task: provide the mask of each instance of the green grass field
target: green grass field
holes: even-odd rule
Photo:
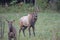
[[[33,33],[31,28],[31,38],[29,38],[28,31],[28,29],[25,30],[26,37],[24,37],[22,31],[20,35],[21,35],[19,38],[19,31],[18,33],[19,29],[19,19],[23,16],[27,15],[29,13],[15,13],[7,14],[9,13],[4,14],[0,14],[1,15],[2,15],[9,20],[15,20],[15,22],[13,23],[16,28],[17,32],[17,40],[52,40],[55,35],[56,39],[57,40],[59,40],[60,36],[60,30],[59,32],[60,28],[60,14],[59,13],[51,12],[52,13],[48,12],[42,12],[44,13],[40,12],[42,13],[39,12],[38,14],[38,18],[36,23],[35,26],[35,32],[36,36],[34,38]],[[4,36],[3,40],[8,40],[8,26],[6,20],[5,22],[5,27],[4,32]]]

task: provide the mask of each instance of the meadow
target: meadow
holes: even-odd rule
[[[37,21],[35,25],[35,32],[36,36],[34,38],[33,33],[31,28],[31,37],[29,39],[28,30],[27,28],[25,31],[25,33],[26,37],[24,37],[22,32],[22,30],[19,38],[19,32],[18,32],[20,27],[19,26],[19,19],[23,16],[27,15],[29,13],[27,12],[23,13],[25,12],[17,13],[5,13],[7,14],[4,13],[0,14],[0,16],[3,16],[4,17],[5,25],[4,32],[4,36],[3,40],[8,40],[8,25],[5,19],[6,18],[8,20],[15,20],[15,22],[13,24],[17,31],[17,40],[52,40],[57,39],[55,40],[60,40],[60,30],[59,32],[60,28],[60,13],[55,12],[51,12],[45,11],[47,12],[40,12],[38,13],[38,17]]]

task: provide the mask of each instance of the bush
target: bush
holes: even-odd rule
[[[40,8],[45,9],[48,4],[48,2],[47,4],[48,0],[38,0],[37,3],[38,4]]]
[[[60,0],[57,0],[56,6],[57,4],[57,10],[60,10]]]

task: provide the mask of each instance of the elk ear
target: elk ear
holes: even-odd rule
[[[14,20],[10,22],[12,22],[12,23],[16,21]]]

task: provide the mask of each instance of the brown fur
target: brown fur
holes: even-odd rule
[[[34,12],[31,13],[26,16],[21,17],[21,20],[18,21],[20,21],[19,23],[20,27],[19,32],[20,35],[21,30],[22,30],[25,37],[25,29],[28,28],[29,33],[29,37],[31,34],[30,29],[32,26],[33,33],[35,37],[35,24],[37,20],[37,12],[39,12],[39,8],[37,7],[36,7]]]
[[[13,27],[12,23],[14,22],[12,21],[8,21],[7,19],[9,29],[8,36],[8,40],[12,40],[12,38],[15,40],[17,40],[17,36],[16,38],[17,34],[15,27]]]
[[[31,34],[30,29],[32,26],[34,37],[35,35],[35,30],[34,32],[35,28],[34,25],[36,21],[35,21],[34,17],[34,13],[29,14],[26,16],[28,16],[28,20],[29,22],[28,26],[25,26],[23,23],[25,22],[21,21],[19,23],[20,26],[19,35],[22,29],[24,35],[25,37],[25,33],[24,32],[27,27],[29,31],[29,37]],[[37,18],[36,17],[36,19],[37,19]],[[23,20],[24,20],[24,19],[23,18]]]

